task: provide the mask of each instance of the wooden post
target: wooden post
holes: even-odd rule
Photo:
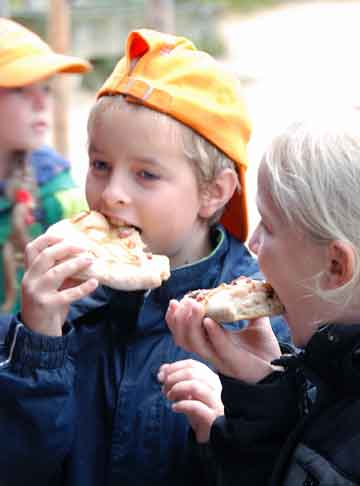
[[[168,33],[175,34],[175,11],[174,0],[146,0],[145,7],[145,17],[146,27],[154,29],[160,31]]]
[[[68,76],[59,75],[54,80],[54,103],[53,126],[53,142],[56,150],[60,152],[64,157],[68,157],[69,150],[68,131],[69,124],[68,121],[68,115],[70,103],[70,88]],[[48,18],[48,39],[51,46],[57,53],[65,54],[69,52],[70,43],[71,19],[69,0],[51,0]]]

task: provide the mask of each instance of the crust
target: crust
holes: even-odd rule
[[[270,284],[266,282],[253,280],[246,277],[240,277],[230,283],[221,285],[213,289],[194,291],[186,296],[194,298],[205,306],[205,314],[218,322],[233,322],[244,319],[249,319],[280,314],[284,312],[284,308],[278,297]]]
[[[90,278],[96,278],[102,284],[120,290],[138,290],[159,287],[170,275],[169,257],[144,252],[145,245],[142,241],[139,233],[133,228],[119,228],[111,225],[102,214],[93,211],[81,213],[73,218],[60,221],[49,228],[47,233],[63,238],[69,243],[81,247],[91,255],[94,260],[87,269],[74,277],[80,280],[86,280]]]

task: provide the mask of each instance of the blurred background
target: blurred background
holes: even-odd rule
[[[94,71],[84,76],[65,76],[57,88],[53,128],[50,143],[71,160],[74,176],[80,185],[84,184],[87,162],[86,121],[95,93],[121,56],[125,38],[131,29],[143,27],[150,27],[188,37],[200,48],[209,51],[227,68],[235,72],[242,84],[252,118],[254,130],[249,149],[250,163],[248,174],[249,195],[252,227],[257,223],[257,214],[254,202],[256,187],[256,170],[263,151],[272,135],[284,125],[310,110],[334,110],[339,105],[360,105],[360,82],[359,59],[360,33],[360,1],[282,0],[0,0],[0,16],[11,17],[37,32],[52,44],[55,50],[85,57],[93,63]]]

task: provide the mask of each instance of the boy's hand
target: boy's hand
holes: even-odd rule
[[[216,418],[224,414],[224,408],[221,399],[221,392],[222,388],[220,380],[217,374],[204,364],[194,360],[190,359],[162,365],[159,371],[158,376],[159,381],[163,384],[163,392],[168,399],[174,402],[172,409],[178,413],[182,413],[186,415],[199,443],[203,443],[209,441],[210,430],[213,423]]]
[[[50,336],[62,336],[62,327],[64,323],[71,303],[91,293],[99,285],[95,279],[80,283],[70,278],[87,267],[91,263],[91,259],[87,256],[82,249],[67,244],[59,238],[44,234],[31,242],[26,246],[25,257],[25,265],[27,269],[22,282],[22,301],[21,314],[24,324],[33,331]],[[68,257],[73,257],[65,261]]]
[[[279,345],[273,332],[268,318],[261,318],[253,320],[241,331],[228,331],[211,319],[204,317],[203,306],[192,299],[185,299],[181,304],[175,300],[171,300],[166,316],[166,320],[175,340],[176,344],[191,352],[195,352],[204,359],[211,362],[220,373],[250,383],[256,383],[274,370],[271,361],[279,357],[281,353]]]

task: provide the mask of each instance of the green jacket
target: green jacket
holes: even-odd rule
[[[38,206],[34,212],[35,220],[28,228],[31,238],[35,238],[41,234],[52,224],[64,218],[70,217],[75,214],[87,208],[84,191],[77,187],[72,177],[69,162],[64,159],[48,146],[36,151],[32,155],[31,162],[38,184],[38,195],[37,193]],[[2,247],[11,234],[11,222],[12,202],[2,193],[0,196],[0,247],[1,251],[0,260],[0,307],[4,300],[4,280]],[[25,269],[19,265],[17,272],[18,292],[17,300],[11,312],[18,312],[20,304],[20,283]]]

